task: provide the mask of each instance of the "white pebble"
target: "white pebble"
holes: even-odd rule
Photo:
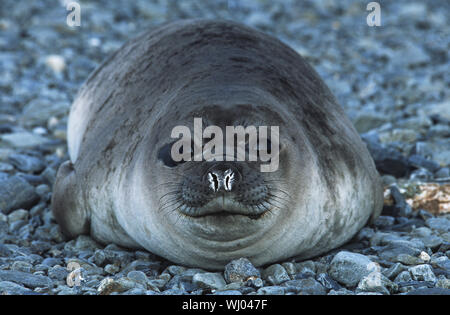
[[[58,73],[63,72],[66,66],[65,60],[62,56],[58,55],[48,55],[45,60],[45,64],[55,72]]]
[[[430,260],[431,258],[430,257],[426,252],[422,251],[419,256],[419,258],[423,260],[425,262],[431,261]]]

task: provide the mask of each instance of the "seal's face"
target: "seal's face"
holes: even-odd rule
[[[166,217],[175,224],[179,221],[183,222],[181,228],[184,233],[189,233],[208,240],[229,241],[248,236],[254,235],[256,230],[270,228],[270,222],[274,222],[279,211],[286,207],[290,194],[284,193],[283,182],[279,175],[278,167],[271,172],[262,172],[260,167],[263,163],[259,158],[261,154],[258,150],[262,140],[269,153],[277,145],[277,160],[281,156],[279,140],[267,137],[258,139],[255,157],[257,161],[250,161],[251,142],[248,134],[244,137],[245,161],[239,161],[238,156],[238,141],[233,141],[231,151],[235,154],[230,158],[230,144],[226,142],[225,131],[227,127],[242,126],[246,128],[253,125],[256,129],[261,126],[273,126],[274,120],[265,120],[263,111],[259,110],[260,116],[251,105],[233,107],[227,110],[222,110],[212,107],[201,108],[203,128],[207,125],[215,125],[223,130],[223,147],[221,157],[215,155],[213,160],[194,160],[195,144],[193,139],[189,147],[191,161],[174,161],[171,150],[174,144],[174,139],[162,141],[157,150],[157,157],[162,176],[165,180],[158,184],[165,187],[163,195],[159,196],[159,214]],[[183,120],[176,123],[192,126],[192,117],[188,116]],[[253,115],[247,115],[246,111],[252,111]],[[204,144],[210,139],[205,139]],[[196,133],[193,129],[191,134]],[[225,122],[224,117],[228,118]]]
[[[231,259],[243,256],[250,257],[264,253],[275,239],[268,235],[280,235],[278,226],[283,225],[288,221],[292,203],[287,174],[289,155],[293,147],[281,132],[277,143],[279,164],[277,169],[272,172],[261,172],[261,165],[267,165],[271,161],[248,161],[227,160],[227,148],[224,148],[223,161],[174,161],[171,152],[175,139],[170,137],[172,126],[181,125],[189,126],[193,135],[193,118],[202,112],[203,127],[214,125],[226,130],[226,126],[283,126],[282,122],[275,120],[276,115],[267,112],[267,107],[248,105],[244,107],[234,107],[222,110],[216,107],[205,107],[186,116],[173,121],[161,119],[160,135],[156,138],[160,140],[150,146],[155,150],[149,151],[152,167],[148,184],[139,184],[139,186],[149,185],[155,189],[144,190],[143,194],[154,194],[150,199],[158,202],[153,205],[158,211],[148,211],[153,223],[158,221],[157,228],[152,227],[153,236],[158,228],[168,234],[175,244],[184,244],[179,248],[167,246],[163,254],[175,261],[179,261],[170,251],[177,255],[183,250],[183,264],[191,264],[187,257],[191,256],[193,261],[198,261],[199,257],[205,261],[212,260],[211,266],[222,264]],[[274,138],[265,139],[267,149],[273,147]],[[249,148],[249,138],[246,138],[246,158]],[[146,170],[146,165],[138,168]]]

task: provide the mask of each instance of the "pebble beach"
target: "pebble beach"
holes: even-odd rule
[[[404,295],[450,295],[450,62],[448,56],[450,41],[450,1],[381,1],[381,27],[371,27],[366,22],[368,1],[310,1],[228,0],[78,1],[81,8],[81,26],[67,26],[67,1],[45,0],[27,1],[1,0],[0,7],[0,294],[87,295]],[[235,20],[275,36],[300,53],[323,78],[355,126],[372,155],[385,187],[385,202],[382,214],[376,221],[364,227],[350,242],[322,256],[303,261],[294,258],[258,268],[244,257],[229,262],[222,272],[182,267],[144,250],[132,251],[113,244],[100,244],[86,235],[70,240],[64,238],[51,212],[50,203],[55,178],[59,165],[68,159],[66,136],[67,122],[70,106],[83,82],[101,62],[137,34],[166,22],[186,18],[203,18]]]

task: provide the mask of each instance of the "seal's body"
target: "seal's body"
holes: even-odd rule
[[[70,160],[61,166],[57,176],[52,203],[54,214],[64,233],[70,237],[87,233],[103,243],[113,242],[126,247],[140,247],[180,264],[211,269],[219,269],[234,258],[247,257],[257,266],[295,256],[306,258],[321,254],[346,242],[371,218],[378,217],[382,206],[382,191],[379,177],[368,151],[342,109],[318,75],[297,53],[276,39],[236,23],[199,20],[188,20],[165,25],[128,42],[97,69],[84,84],[72,106],[68,126],[68,141]],[[170,155],[171,131],[176,126],[190,126],[195,117],[200,117],[204,125],[227,126],[279,126],[279,168],[274,172],[261,173],[258,162],[174,162]]]

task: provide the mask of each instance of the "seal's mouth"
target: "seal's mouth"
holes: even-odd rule
[[[224,196],[219,196],[211,200],[206,204],[201,207],[197,208],[187,207],[183,207],[179,208],[179,212],[180,212],[184,215],[194,218],[199,218],[211,216],[217,217],[234,216],[244,216],[254,220],[260,219],[265,214],[271,210],[268,206],[262,205],[257,205],[251,206],[245,205],[227,196],[223,195]]]

